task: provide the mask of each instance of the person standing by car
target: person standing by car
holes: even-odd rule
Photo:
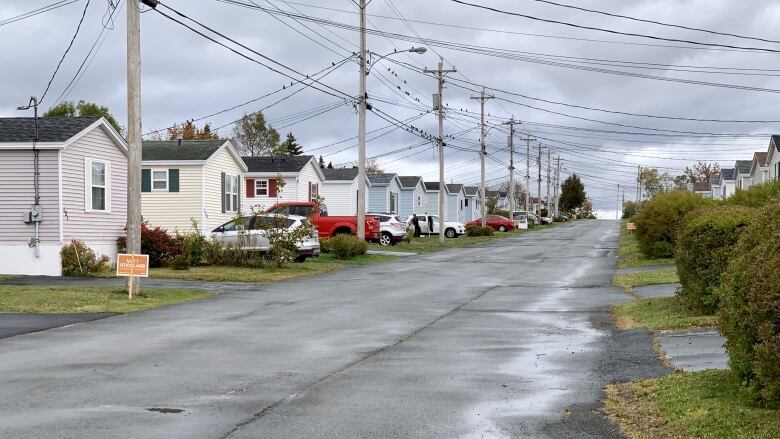
[[[428,215],[428,233],[429,235],[433,234],[433,227],[434,223],[433,218],[431,215]]]
[[[421,235],[421,228],[419,223],[419,219],[416,214],[413,214],[411,222],[414,228],[414,237],[418,239]]]

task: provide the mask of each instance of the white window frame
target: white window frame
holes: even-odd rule
[[[225,202],[225,213],[234,213],[238,212],[239,188],[239,176],[237,175],[225,174],[225,192],[224,196],[226,197]]]
[[[270,188],[269,179],[254,179],[255,191],[255,196],[263,196],[268,197],[270,192]],[[260,187],[260,183],[264,183],[266,187],[262,188]],[[260,193],[261,189],[264,190],[264,193]]]
[[[421,195],[417,195],[417,205],[418,207],[421,206]]]
[[[111,213],[111,163],[106,160],[97,160],[85,158],[85,172],[84,176],[85,198],[85,212],[92,213]],[[92,204],[92,187],[102,187],[104,190],[104,194],[105,202],[104,209],[93,209]],[[102,186],[92,184],[92,166],[96,163],[104,164],[104,185]]]
[[[169,192],[169,169],[153,169],[153,167],[150,171],[151,175],[151,192]],[[165,181],[165,188],[163,189],[155,188],[155,181],[159,182],[164,180],[159,179],[155,179],[155,173],[165,173],[164,183]]]

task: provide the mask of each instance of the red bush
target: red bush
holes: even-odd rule
[[[141,224],[141,254],[149,254],[149,263],[150,267],[159,267],[164,266],[171,262],[175,257],[184,253],[183,237],[177,235],[173,236],[169,235],[165,230],[159,227],[150,227],[146,221]],[[120,252],[126,252],[126,237],[119,237],[117,242]]]

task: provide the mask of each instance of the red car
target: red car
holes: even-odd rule
[[[487,225],[497,231],[503,232],[514,229],[515,225],[513,221],[505,217],[497,215],[487,215],[486,222]],[[466,225],[471,225],[481,227],[481,218],[476,220],[466,223]]]

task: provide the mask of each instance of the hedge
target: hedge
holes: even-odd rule
[[[780,180],[769,182],[754,186],[744,190],[739,190],[725,201],[726,204],[758,208],[763,206],[780,194]]]
[[[679,229],[676,241],[675,260],[682,288],[678,289],[677,295],[683,305],[698,314],[711,314],[716,311],[718,302],[715,290],[719,283],[721,274],[726,268],[733,255],[734,247],[745,228],[755,216],[755,209],[737,206],[722,206],[693,211],[686,216]]]
[[[636,236],[642,253],[651,258],[668,258],[674,255],[675,244],[678,224],[685,215],[694,210],[715,205],[715,201],[687,191],[674,190],[660,194],[645,202],[637,215],[635,220],[636,228]]]
[[[720,330],[727,340],[726,344],[731,368],[747,386],[754,390],[757,397],[767,401],[780,400],[780,283],[777,278],[780,265],[780,198],[775,198],[759,211],[755,218],[745,230],[734,250],[734,258],[721,277],[721,283],[717,290],[720,301],[718,313]]]

